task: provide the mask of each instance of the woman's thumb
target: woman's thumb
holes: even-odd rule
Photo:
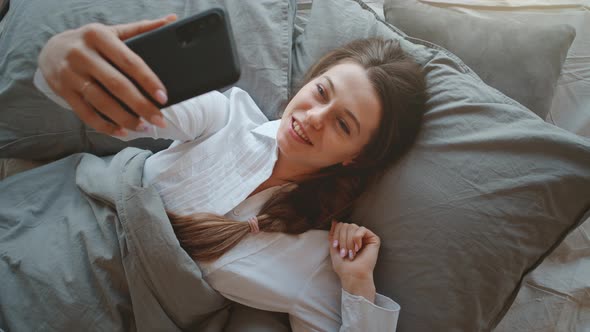
[[[166,16],[158,19],[152,20],[144,20],[125,24],[115,25],[111,27],[115,33],[121,40],[125,40],[132,37],[158,28],[176,20],[177,18],[176,14],[170,14]]]

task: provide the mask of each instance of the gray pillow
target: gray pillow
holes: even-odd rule
[[[171,142],[164,140],[142,139],[127,143],[111,137],[97,133],[80,122],[73,113],[58,106],[37,91],[32,83],[32,77],[37,65],[37,57],[40,50],[50,37],[62,31],[93,22],[115,24],[162,16],[169,13],[175,13],[181,18],[215,6],[223,6],[229,14],[241,63],[242,75],[236,85],[247,90],[267,115],[273,119],[288,98],[292,28],[295,10],[295,0],[219,1],[214,0],[192,1],[173,0],[169,1],[151,0],[120,1],[116,0],[95,1],[87,0],[13,0],[9,11],[4,19],[4,30],[0,36],[0,143],[0,158],[11,157],[40,160],[58,158],[75,152],[86,151],[101,155],[112,154],[127,146],[135,146],[156,151],[166,147]]]
[[[487,85],[467,66],[451,53],[430,43],[406,37],[401,31],[382,21],[360,0],[316,0],[313,4],[307,26],[294,44],[293,77],[300,78],[307,67],[328,50],[354,39],[375,36],[399,40],[403,49],[423,65],[429,96],[423,129],[416,144],[404,159],[388,171],[384,178],[363,197],[355,209],[353,220],[374,230],[382,239],[382,247],[375,272],[376,289],[401,304],[398,331],[488,331],[498,324],[516,296],[523,276],[538,265],[582,219],[582,215],[590,208],[590,140],[548,124],[520,104]]]
[[[471,68],[488,84],[508,95],[528,108],[544,119],[551,108],[554,91],[564,61],[575,36],[575,29],[567,25],[548,26],[524,24],[507,20],[496,20],[484,19],[427,4],[416,0],[385,0],[384,9],[385,20],[413,37],[429,41],[441,46],[452,52]]]

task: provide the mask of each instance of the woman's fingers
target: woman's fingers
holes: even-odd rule
[[[155,29],[176,19],[175,14],[157,20],[138,22],[109,27],[96,23],[87,25],[78,29],[65,31],[51,38],[40,52],[38,63],[42,73],[51,89],[66,100],[83,122],[99,131],[111,134],[122,127],[135,130],[139,121],[137,117],[124,110],[120,103],[129,107],[139,116],[159,126],[164,126],[159,107],[146,98],[132,82],[134,80],[157,101],[166,103],[165,88],[162,83],[141,58],[129,49],[121,40]],[[113,120],[115,124],[110,123],[99,115],[97,111]]]
[[[338,222],[333,222],[330,232],[331,246],[336,249],[341,258],[347,257],[352,260],[360,252],[362,248],[370,244],[380,246],[380,240],[373,232],[366,228],[355,224],[342,223]]]
[[[88,124],[93,128],[100,132],[111,135],[123,136],[122,128],[100,117],[94,108],[88,101],[85,96],[92,94],[93,86],[91,79],[82,77],[74,71],[70,70],[64,70],[62,73],[62,79],[72,86],[76,86],[77,89],[72,88],[64,89],[63,98],[67,101],[78,116],[82,121]]]
[[[163,122],[159,108],[141,93],[139,89],[125,76],[123,72],[130,76],[143,77],[137,82],[142,82],[142,85],[156,85],[159,90],[163,90],[163,85],[152,71],[145,64],[142,59],[133,52],[122,42],[111,33],[107,33],[108,27],[97,25],[86,26],[83,37],[92,50],[71,55],[73,57],[86,58],[76,61],[72,61],[72,65],[80,72],[85,71],[115,97],[130,108],[139,116],[144,118],[156,125],[161,126]],[[132,115],[126,112],[120,114],[113,108],[106,109],[97,107],[97,110],[116,121],[118,125],[134,130],[134,125],[138,120],[131,120]],[[88,100],[95,105],[103,102],[92,100],[85,95]],[[125,66],[115,68],[111,63],[117,65],[125,61]],[[107,104],[116,102],[114,98],[109,96]],[[114,118],[122,118],[124,122],[117,122]]]
[[[166,89],[159,79],[144,62],[141,58],[127,48],[125,44],[121,43],[119,48],[114,48],[111,53],[105,54],[119,69],[126,73],[136,82],[141,86],[143,90],[150,94],[152,98],[162,105],[167,102]],[[117,40],[125,40],[135,36],[158,28],[176,20],[177,16],[174,14],[170,14],[162,18],[154,20],[147,20],[125,24],[117,25],[109,27],[114,31],[114,39],[101,41],[107,43],[109,42],[117,44]],[[109,33],[108,37],[113,38]]]
[[[150,94],[152,98],[162,105],[166,103],[167,99],[166,94],[166,88],[157,76],[139,56],[131,50],[116,36],[112,34],[99,34],[94,41],[98,49],[104,49],[103,55],[121,71],[125,73],[141,86],[143,90]]]
[[[331,225],[330,232],[329,230],[329,235],[330,237],[333,236],[335,227],[337,223],[337,221],[333,220],[332,219]]]
[[[378,247],[376,248],[380,247],[380,239],[375,233],[368,229],[363,227],[364,229],[364,234],[362,238],[362,241],[365,246],[370,245]]]
[[[121,127],[130,129],[136,131],[141,122],[140,118],[124,110],[124,108],[103,89],[96,83],[87,81],[87,86],[81,94],[88,104],[94,107],[95,110],[106,116]]]
[[[122,129],[103,119],[94,110],[83,98],[81,95],[72,94],[66,97],[66,99],[73,108],[77,110],[77,114],[83,122],[88,123],[92,123],[92,127],[98,131],[104,133],[111,135],[121,136],[125,136],[126,132]]]
[[[340,256],[343,258],[349,256],[349,251],[351,247],[349,245],[347,240],[348,238],[348,232],[349,234],[351,224],[342,223],[341,228],[339,234]]]
[[[111,26],[111,28],[118,37],[119,39],[124,40],[133,37],[142,33],[147,32],[160,27],[164,25],[172,22],[176,20],[177,18],[176,14],[170,14],[161,18],[153,20],[146,20],[135,22]]]
[[[92,119],[100,118],[102,120],[98,123],[90,122],[86,122],[86,119],[90,119],[87,115],[83,117],[79,114],[81,119],[99,131],[108,134],[112,134],[112,128],[115,127],[119,129],[126,128],[134,130],[139,127],[140,119],[136,116],[124,110],[118,101],[109,94],[93,79],[89,77],[81,77],[75,70],[70,70],[63,73],[63,77],[68,81],[73,83],[76,88],[77,95],[81,97],[87,105],[91,106],[95,112],[98,112],[112,120],[114,123],[107,131],[101,130],[105,127],[103,122],[111,123],[98,115]],[[105,62],[99,56],[98,58],[88,62],[92,63],[101,62]],[[92,55],[84,55],[84,57],[92,57]],[[84,110],[79,113],[86,113]],[[78,61],[83,63],[85,61]]]
[[[336,223],[333,224],[333,229],[331,238],[333,239],[332,247],[338,250],[339,250],[340,244],[340,235],[341,223],[336,222]]]
[[[366,233],[366,228],[362,227],[358,227],[353,231],[349,233],[349,237],[348,242],[353,251],[353,258],[357,254],[362,247],[364,234]]]
[[[356,253],[355,249],[355,245],[352,239],[354,233],[358,226],[354,224],[340,223],[333,223],[331,231],[332,236],[331,237],[333,241],[332,246],[337,249],[340,256],[342,258],[348,257],[349,259],[353,259]]]
[[[354,224],[347,224],[347,230],[345,239],[343,240],[345,244],[347,257],[352,260],[356,254],[353,240],[352,239],[354,234],[358,228],[358,225]]]

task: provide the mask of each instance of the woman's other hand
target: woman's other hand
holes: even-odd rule
[[[333,221],[329,235],[330,247],[330,253],[333,267],[340,279],[343,289],[352,294],[362,296],[373,302],[375,298],[375,287],[373,279],[373,272],[377,259],[380,245],[380,241],[379,237],[367,228],[353,224],[344,223]]]
[[[98,84],[99,81],[109,92],[131,108],[136,114],[161,128],[164,124],[159,108],[147,99],[122,72],[132,78],[159,103],[164,104],[167,99],[165,86],[141,58],[127,47],[123,40],[157,28],[175,20],[177,16],[173,14],[156,20],[147,20],[126,24],[108,26],[97,23],[88,24],[77,29],[65,31],[52,37],[42,49],[38,59],[38,65],[48,84],[54,92],[66,100],[81,120],[98,131],[112,135],[125,135],[124,127],[134,131],[140,124],[140,119],[124,110],[117,101],[102,89]],[[99,116],[95,109],[113,120],[113,124]]]

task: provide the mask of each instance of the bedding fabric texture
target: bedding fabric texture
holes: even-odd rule
[[[524,24],[502,19],[493,20],[480,18],[433,6],[418,0],[385,0],[383,9],[386,21],[395,26],[410,36],[432,42],[452,52],[479,75],[482,80],[525,106],[544,119],[550,110],[555,87],[568,51],[575,37],[575,29],[565,24],[549,26],[534,24]]]
[[[382,238],[382,247],[375,273],[377,289],[401,305],[398,331],[490,331],[498,324],[515,298],[524,275],[531,271],[582,221],[583,216],[590,208],[590,140],[548,124],[529,110],[484,82],[454,54],[432,43],[412,38],[382,20],[360,0],[315,0],[304,31],[295,41],[292,76],[296,85],[309,65],[327,51],[354,39],[375,36],[398,40],[403,49],[423,65],[429,97],[423,128],[417,143],[406,157],[386,174],[356,206],[353,221],[371,228]]]
[[[590,331],[590,251],[590,217],[567,236],[564,240],[536,269],[526,276],[514,302],[494,332],[529,332]],[[421,0],[421,1],[466,15],[491,19],[501,19],[515,21],[524,24],[542,24],[546,26],[566,23],[576,29],[576,37],[569,50],[555,92],[551,109],[545,120],[571,132],[584,136],[590,137],[590,65],[590,41],[587,37],[590,33],[590,0],[540,0],[518,1],[494,0]]]
[[[487,19],[501,19],[513,21],[523,24],[541,24],[547,26],[566,23],[576,29],[576,37],[572,45],[562,68],[562,74],[558,80],[554,95],[552,106],[546,120],[560,127],[583,136],[590,137],[590,92],[590,38],[586,38],[590,33],[590,0],[534,0],[524,1],[488,0],[475,2],[471,0],[420,0],[431,5],[455,11],[465,15],[475,16]]]
[[[242,73],[236,85],[247,90],[269,118],[275,118],[278,111],[285,104],[288,97],[293,18],[295,14],[295,0],[220,1],[214,0],[191,1],[181,0],[164,1],[152,0],[119,1],[63,0],[12,0],[10,9],[3,21],[5,26],[0,36],[0,118],[0,158],[13,157],[32,160],[53,160],[77,152],[89,152],[100,155],[112,154],[129,145],[158,151],[168,146],[170,142],[165,140],[141,139],[126,143],[114,138],[96,132],[82,123],[75,114],[58,106],[36,90],[31,81],[37,65],[37,58],[40,50],[49,38],[57,33],[93,22],[116,24],[161,17],[169,13],[176,13],[180,19],[212,7],[224,7],[229,15],[237,47]]]
[[[187,331],[220,331],[227,320],[229,303],[203,280],[198,266],[179,245],[158,193],[152,186],[142,186],[143,162],[152,153],[128,147],[113,157],[102,158],[87,154],[77,154],[29,171],[12,176],[0,182],[0,293],[0,330],[13,331]]]

